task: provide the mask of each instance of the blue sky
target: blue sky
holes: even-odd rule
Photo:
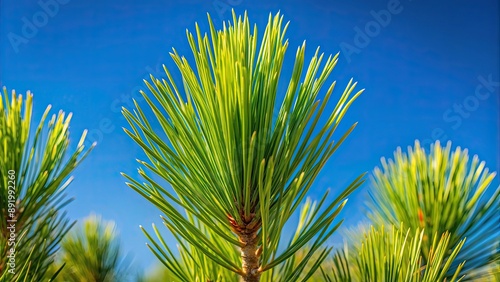
[[[182,54],[190,54],[184,29],[193,29],[195,21],[206,28],[206,13],[211,13],[217,27],[231,16],[230,9],[234,8],[237,13],[248,11],[250,19],[263,29],[270,13],[281,11],[290,23],[287,35],[290,42],[286,67],[289,73],[297,46],[307,39],[307,56],[311,57],[318,45],[326,54],[342,52],[333,77],[341,87],[352,77],[366,90],[345,116],[343,129],[357,121],[358,126],[321,173],[312,189],[311,197],[318,197],[326,188],[341,189],[362,172],[373,170],[382,156],[390,157],[398,146],[405,148],[418,139],[427,145],[434,140],[452,141],[454,146],[469,148],[470,154],[477,154],[492,171],[499,171],[499,88],[499,1],[420,1],[416,0],[292,1],[250,1],[246,0],[196,1],[154,1],[0,0],[0,84],[21,93],[31,90],[34,94],[35,118],[39,118],[47,105],[52,104],[54,113],[60,109],[74,114],[71,127],[72,137],[76,144],[83,129],[89,129],[89,141],[98,141],[98,146],[75,172],[75,180],[67,192],[76,199],[67,208],[71,218],[80,219],[93,212],[117,223],[125,249],[135,256],[138,267],[146,268],[157,262],[144,244],[146,239],[137,226],[158,223],[159,211],[125,185],[120,171],[135,175],[136,159],[143,156],[140,149],[120,129],[127,125],[120,112],[122,105],[130,109],[132,100],[144,86],[141,80],[151,74],[162,77],[161,63],[173,68],[168,52],[174,47]],[[368,185],[364,185],[351,198],[342,216],[346,218],[345,226],[353,226],[360,220]],[[493,187],[498,186],[498,176]],[[331,240],[338,243],[338,236]]]

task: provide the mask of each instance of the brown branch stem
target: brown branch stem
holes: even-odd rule
[[[259,269],[259,256],[257,242],[257,232],[256,231],[248,233],[240,233],[239,239],[242,244],[241,250],[242,266],[243,275],[242,277],[242,281],[247,282],[259,282],[260,280],[261,273]]]

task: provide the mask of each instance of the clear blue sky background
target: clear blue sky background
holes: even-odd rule
[[[162,77],[161,64],[173,67],[168,54],[173,46],[182,54],[190,55],[184,29],[192,29],[196,21],[206,28],[206,13],[211,13],[218,28],[222,21],[230,18],[230,9],[234,8],[238,14],[247,10],[251,19],[263,29],[269,13],[282,12],[291,23],[287,34],[290,42],[286,68],[289,73],[296,47],[306,38],[309,58],[319,45],[325,53],[343,52],[333,75],[341,87],[353,76],[366,91],[353,106],[344,120],[345,127],[358,120],[359,126],[325,168],[312,189],[312,197],[318,197],[326,188],[341,189],[363,171],[372,171],[382,156],[390,157],[398,145],[405,148],[418,139],[428,144],[433,140],[452,140],[454,146],[465,147],[485,161],[490,170],[499,171],[499,1],[356,0],[352,1],[254,1],[242,0],[202,1],[150,1],[40,0],[0,0],[0,84],[24,94],[28,89],[34,93],[35,118],[39,118],[47,105],[52,103],[54,112],[60,109],[74,114],[71,127],[72,139],[76,142],[84,128],[90,129],[89,139],[100,143],[75,174],[75,180],[67,192],[76,199],[68,208],[70,218],[80,219],[93,212],[117,223],[125,249],[136,257],[138,267],[145,268],[157,262],[144,244],[146,240],[137,226],[158,222],[159,211],[126,186],[120,172],[135,174],[135,158],[143,156],[141,151],[120,129],[127,125],[119,110],[121,106],[130,108],[131,98],[144,88],[142,81],[150,73]],[[367,185],[363,185],[351,198],[342,216],[346,218],[345,226],[353,226],[361,219]],[[382,9],[390,12],[390,19],[383,17],[375,22]],[[40,3],[58,3],[45,9]],[[339,242],[338,235],[331,242]],[[498,176],[493,186],[498,186]]]

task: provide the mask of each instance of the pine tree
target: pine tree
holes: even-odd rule
[[[169,70],[165,68],[167,81],[152,77],[146,84],[153,97],[141,92],[155,118],[150,121],[138,103],[133,111],[122,109],[131,127],[125,131],[144,151],[149,161],[140,161],[142,182],[126,175],[128,185],[146,198],[164,213],[163,222],[184,249],[189,249],[203,261],[192,266],[195,277],[176,270],[179,258],[173,255],[158,229],[154,228],[157,239],[146,233],[151,242],[150,247],[164,265],[171,269],[180,281],[220,281],[220,276],[215,269],[224,268],[223,277],[238,277],[247,282],[258,281],[267,272],[290,261],[298,251],[308,246],[308,257],[325,250],[322,246],[338,227],[337,215],[345,204],[347,196],[362,183],[362,175],[354,180],[346,189],[336,191],[335,199],[329,199],[326,193],[312,213],[308,215],[294,240],[282,249],[278,249],[285,231],[285,225],[297,210],[323,166],[356,126],[352,126],[334,142],[333,135],[349,107],[362,91],[353,92],[357,84],[350,81],[330,113],[322,116],[333,93],[335,82],[327,88],[322,102],[318,101],[318,96],[337,62],[338,55],[328,57],[321,68],[325,57],[317,48],[304,73],[305,43],[297,49],[291,78],[286,83],[287,89],[281,94],[278,87],[288,43],[285,39],[287,25],[283,26],[283,18],[279,13],[270,17],[263,36],[259,39],[256,26],[251,28],[247,15],[238,18],[233,11],[233,20],[217,32],[209,16],[209,36],[196,27],[195,35],[186,32],[194,60],[192,64],[174,49],[171,56],[182,77],[182,85],[175,82]],[[288,281],[298,281],[300,274],[290,266],[285,274],[291,274]],[[169,182],[172,190],[168,188],[159,179]]]
[[[64,265],[64,269],[60,273],[55,281],[90,282],[114,282],[131,281],[132,275],[130,261],[123,253],[123,248],[119,241],[118,234],[114,223],[109,221],[104,221],[100,216],[90,215],[80,224],[73,229],[61,242],[61,248],[58,253],[57,265]]]
[[[500,226],[498,222],[500,206],[500,187],[494,188],[490,187],[496,174],[489,171],[484,163],[475,155],[470,162],[468,151],[458,147],[452,152],[450,142],[443,148],[438,140],[427,153],[416,140],[414,147],[408,147],[408,153],[403,153],[399,147],[394,154],[394,159],[382,159],[381,168],[374,169],[370,191],[371,199],[368,203],[369,216],[374,227],[347,233],[350,239],[345,248],[337,251],[333,257],[332,271],[324,271],[325,280],[330,281],[457,281],[498,281],[500,265]]]
[[[47,120],[51,106],[47,107],[37,127],[31,129],[32,107],[32,95],[28,92],[24,100],[13,91],[10,99],[5,87],[0,97],[0,210],[1,214],[0,229],[0,281],[45,281],[47,270],[52,263],[60,241],[73,224],[62,210],[71,200],[66,199],[64,192],[72,180],[70,174],[89,152],[84,146],[85,132],[84,132],[73,153],[69,153],[69,124],[72,116],[61,111]]]

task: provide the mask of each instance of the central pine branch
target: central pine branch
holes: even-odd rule
[[[260,254],[258,253],[257,238],[257,231],[251,231],[249,232],[244,232],[239,235],[239,239],[242,244],[241,250],[242,266],[242,270],[244,274],[242,277],[243,281],[248,282],[257,282],[260,280],[259,261]]]

